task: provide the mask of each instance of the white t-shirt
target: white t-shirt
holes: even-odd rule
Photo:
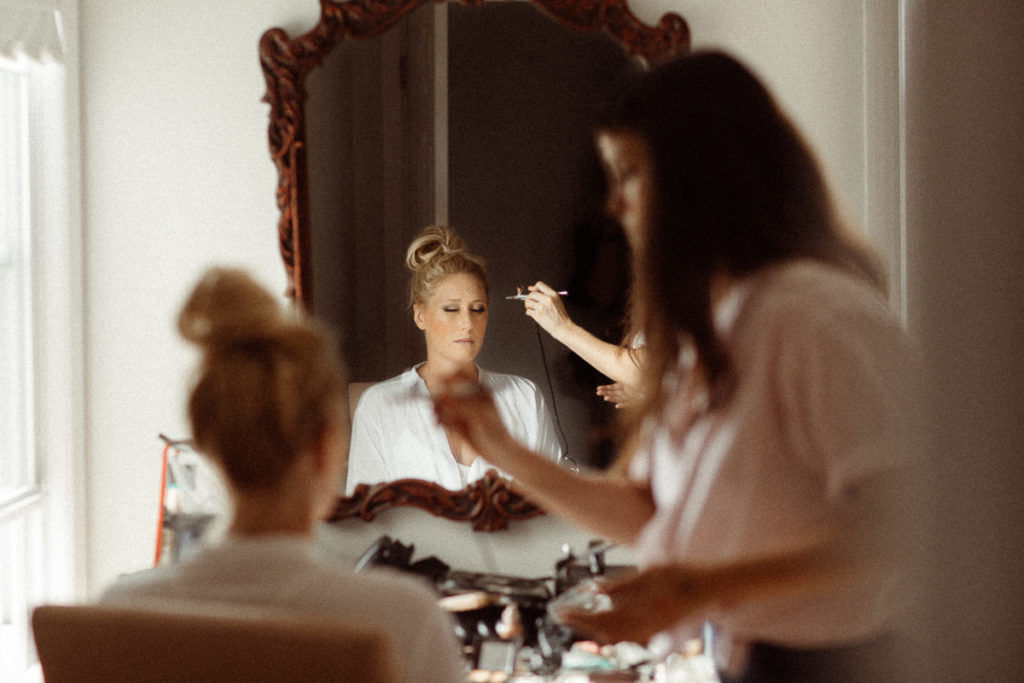
[[[736,386],[726,406],[706,412],[685,401],[687,382],[681,380],[661,419],[653,426],[647,446],[638,450],[630,464],[630,477],[650,484],[657,510],[638,538],[637,551],[645,565],[676,561],[698,564],[719,564],[781,551],[843,519],[844,505],[864,480],[896,471],[907,463],[901,437],[913,354],[907,337],[881,297],[868,286],[835,269],[810,262],[796,262],[771,268],[742,281],[716,309],[716,327],[734,363]],[[754,601],[729,606],[716,616],[719,625],[741,639],[809,647],[848,642],[879,633],[894,614],[893,585],[867,582],[833,589],[817,596]],[[672,636],[674,642],[693,634],[685,624]]]
[[[317,557],[313,540],[295,535],[277,534],[250,538],[227,537],[220,545],[202,549],[181,564],[168,565],[123,576],[103,594],[99,602],[112,605],[155,607],[167,601],[268,607],[341,620],[389,633],[398,654],[397,664],[402,682],[439,681],[465,681],[465,663],[460,656],[450,617],[437,606],[435,593],[412,577],[384,571],[358,574]]]
[[[375,483],[405,478],[416,478],[437,483],[448,489],[457,490],[482,477],[493,466],[479,456],[468,466],[461,465],[454,458],[443,427],[438,424],[427,388],[416,366],[393,378],[369,387],[361,396],[354,414],[349,454],[346,494],[350,494],[358,483]],[[513,437],[527,447],[556,461],[561,457],[561,448],[542,394],[532,381],[519,376],[491,372],[478,367],[480,383],[489,389],[503,422]]]

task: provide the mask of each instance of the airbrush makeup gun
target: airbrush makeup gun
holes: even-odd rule
[[[527,288],[519,286],[520,287],[516,287],[516,294],[511,296],[506,296],[504,300],[517,301],[522,301],[527,299],[529,293]],[[568,291],[559,291],[556,293],[560,296],[564,296],[568,295]]]

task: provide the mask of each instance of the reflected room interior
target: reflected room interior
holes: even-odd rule
[[[553,412],[569,457],[583,465],[604,467],[609,456],[603,434],[615,411],[593,394],[602,377],[537,328],[518,302],[504,300],[519,287],[543,280],[569,292],[566,300],[573,318],[608,341],[619,342],[627,287],[628,256],[620,231],[601,214],[602,180],[591,140],[592,120],[623,71],[636,66],[608,34],[572,32],[527,3],[486,3],[478,8],[452,4],[423,4],[373,40],[341,42],[306,79],[306,159],[308,164],[310,252],[313,312],[338,330],[353,383],[377,382],[399,374],[424,358],[422,335],[412,323],[404,256],[411,239],[427,224],[450,225],[487,264],[492,289],[487,340],[476,362],[489,370],[525,376],[537,383]]]
[[[628,253],[620,229],[602,214],[603,176],[593,147],[592,130],[597,112],[629,72],[690,48],[685,20],[667,14],[656,27],[639,23],[622,0],[607,0],[598,6],[537,1],[467,5],[423,2],[401,7],[327,2],[316,29],[291,41],[279,28],[263,35],[260,54],[268,86],[271,154],[278,168],[279,241],[293,299],[338,331],[351,382],[359,385],[391,378],[424,358],[422,335],[412,322],[404,257],[410,239],[431,223],[451,226],[487,264],[491,290],[487,340],[476,362],[483,368],[533,379],[551,407],[570,459],[597,470],[609,464],[609,430],[616,411],[594,394],[605,379],[540,330],[507,295],[540,279],[564,291],[570,316],[597,336],[620,343],[628,288]],[[360,569],[380,565],[423,574],[437,586],[454,614],[471,663],[515,660],[505,645],[547,652],[534,662],[537,671],[555,671],[572,636],[547,616],[546,603],[588,579],[633,569],[633,554],[547,515],[515,491],[513,484],[493,472],[461,491],[449,491],[426,481],[367,482],[338,502],[329,524],[321,525],[319,544],[325,552]],[[514,640],[503,634],[501,621],[520,624]]]
[[[626,253],[621,233],[601,213],[602,186],[592,139],[593,117],[627,73],[689,49],[689,29],[682,17],[666,13],[655,27],[640,23],[623,0],[571,3],[533,2],[467,4],[417,2],[393,5],[325,1],[317,26],[292,40],[282,28],[268,29],[259,42],[270,107],[269,148],[278,172],[278,237],[292,300],[338,330],[353,383],[377,382],[399,373],[421,359],[423,350],[408,309],[403,254],[410,237],[430,223],[451,224],[488,263],[492,287],[490,338],[478,359],[481,367],[531,378],[546,393],[563,439],[563,455],[590,467],[607,465],[607,429],[613,409],[595,397],[593,388],[603,380],[541,333],[515,301],[506,303],[501,293],[543,278],[558,288],[573,287],[567,297],[571,314],[595,333],[618,342],[627,292]],[[340,502],[337,517],[354,514],[375,495],[394,499],[419,498],[430,482],[414,482],[415,495],[387,489],[390,482],[371,482]],[[415,503],[435,512],[445,491],[436,486],[429,503]],[[498,481],[499,495],[510,495]]]

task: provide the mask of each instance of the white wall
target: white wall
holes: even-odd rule
[[[207,264],[226,262],[250,268],[276,291],[284,291],[284,275],[276,244],[275,172],[267,149],[268,106],[259,101],[265,89],[257,57],[257,40],[267,27],[282,26],[293,36],[313,26],[318,10],[315,0],[238,0],[200,1],[89,0],[81,5],[86,353],[89,585],[93,594],[122,572],[145,567],[152,561],[158,506],[160,434],[186,435],[183,407],[192,354],[174,335],[173,317],[187,289]],[[765,78],[820,152],[842,200],[858,223],[870,215],[866,159],[871,140],[865,128],[871,101],[865,94],[864,46],[874,33],[865,27],[862,1],[778,0],[763,3],[744,0],[642,0],[633,4],[641,18],[654,22],[664,11],[676,11],[688,18],[696,46],[720,46],[734,51]],[[896,234],[892,222],[882,232]]]
[[[86,395],[86,431],[89,587],[94,594],[119,573],[144,567],[152,562],[157,520],[161,446],[157,434],[187,435],[183,406],[192,353],[176,336],[173,317],[192,283],[207,264],[228,263],[250,268],[271,290],[284,292],[285,278],[276,243],[275,172],[267,147],[268,105],[259,102],[265,91],[256,45],[264,29],[283,25],[292,35],[312,28],[318,15],[318,3],[289,0],[225,1],[88,0],[80,5],[82,69]]]
[[[653,24],[665,11],[677,12],[690,24],[693,49],[724,48],[748,64],[766,83],[817,153],[840,204],[854,227],[863,230],[890,258],[890,287],[894,303],[898,304],[904,294],[900,238],[898,110],[899,81],[898,77],[899,23],[898,0],[771,0],[763,3],[746,0],[643,0],[632,3],[639,18]]]

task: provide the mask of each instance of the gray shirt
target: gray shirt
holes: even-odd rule
[[[123,576],[101,596],[100,603],[129,606],[159,606],[161,601],[193,601],[211,604],[258,606],[299,612],[322,617],[335,617],[354,624],[389,633],[398,655],[396,664],[403,681],[463,681],[465,665],[459,654],[450,617],[437,606],[435,593],[413,577],[382,571],[371,574],[353,574],[349,569],[317,557],[314,540],[296,535],[276,534],[250,538],[229,537],[219,545],[203,549],[181,564],[168,565]]]

